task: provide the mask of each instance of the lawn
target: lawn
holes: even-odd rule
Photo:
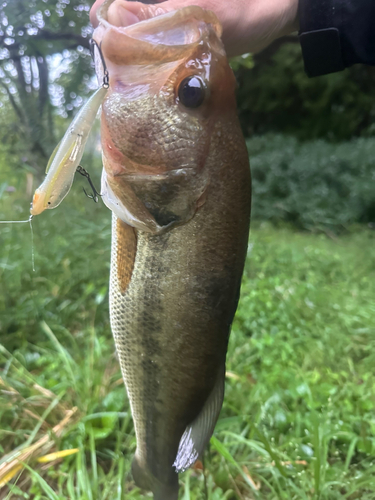
[[[335,238],[322,234],[304,233],[254,222],[251,234],[239,308],[233,325],[228,356],[225,403],[214,435],[202,463],[181,476],[181,500],[373,499],[375,488],[375,300],[375,232],[365,228],[356,228]],[[74,185],[75,192],[59,208],[36,217],[33,223],[35,268],[33,272],[31,234],[27,224],[0,225],[0,457],[0,499],[140,500],[145,497],[134,485],[129,473],[135,442],[132,422],[110,331],[108,316],[108,284],[110,241],[110,215],[105,208],[86,199]],[[27,201],[16,193],[3,193],[0,208],[0,219],[27,218]],[[26,467],[12,470],[11,458],[17,455]],[[71,449],[67,456],[49,454]]]

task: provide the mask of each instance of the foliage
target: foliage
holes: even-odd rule
[[[17,0],[17,2],[4,1],[0,13],[0,88],[3,92],[2,101],[10,103],[14,113],[7,115],[20,138],[13,152],[18,153],[21,146],[19,158],[24,157],[23,162],[40,174],[44,171],[44,166],[55,140],[53,106],[65,104],[65,109],[69,112],[83,101],[80,97],[77,103],[77,95],[86,90],[88,78],[92,73],[89,50],[89,36],[91,29],[88,23],[89,3],[83,0],[54,0],[47,3],[43,0]],[[67,85],[63,75],[69,71],[71,84]],[[58,84],[65,84],[65,89]]]
[[[238,56],[234,57],[229,60],[230,64],[231,67],[233,71],[237,71],[241,68],[248,69],[252,69],[254,66],[254,62],[252,54],[248,53],[247,53],[240,56]]]
[[[303,143],[298,142],[295,138],[286,136],[269,134],[262,137],[254,137],[248,141],[248,146],[253,179],[253,217],[257,219],[285,220],[305,229],[330,229],[339,230],[351,223],[375,223],[375,199],[374,192],[375,170],[375,140],[368,138],[354,139],[347,143],[333,144],[320,140]]]
[[[270,131],[276,131],[295,135],[303,139],[311,139],[322,137],[332,140],[346,140],[357,135],[372,134],[375,114],[375,69],[360,64],[342,72],[311,79],[305,75],[300,47],[297,38],[288,37],[294,41],[286,43],[277,42],[261,54],[254,56],[254,69],[239,67],[236,72],[239,85],[237,93],[241,122],[247,136],[253,133],[260,134]]]
[[[323,235],[295,234],[285,229],[273,229],[264,224],[252,231],[240,303],[230,341],[225,403],[211,446],[205,457],[206,479],[198,468],[181,475],[181,499],[203,500],[206,486],[208,500],[278,499],[299,500],[372,499],[375,483],[373,456],[375,452],[374,415],[375,407],[374,352],[375,234],[366,229],[332,240]],[[110,216],[105,208],[86,199],[75,184],[73,191],[57,210],[51,210],[34,219],[35,273],[32,269],[30,229],[27,224],[0,225],[0,278],[2,285],[0,299],[0,421],[0,447],[2,455],[25,443],[30,435],[33,442],[47,435],[54,450],[79,449],[78,453],[42,464],[33,459],[29,460],[30,469],[16,475],[10,483],[11,496],[7,498],[92,500],[143,499],[128,473],[135,447],[135,437],[109,325],[107,288],[109,268]],[[4,191],[0,203],[0,220],[27,218],[28,199],[23,196],[24,183],[13,174],[16,191]],[[77,407],[62,436],[54,439],[51,430],[73,407]],[[7,497],[9,486],[0,489],[0,498]]]

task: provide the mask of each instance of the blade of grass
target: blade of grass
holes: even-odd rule
[[[78,453],[80,451],[77,447],[73,449],[67,449],[48,454],[38,458],[37,461],[40,463],[46,463],[62,458]]]
[[[92,479],[94,490],[95,491],[97,491],[98,485],[98,481],[97,460],[94,433],[93,429],[91,427],[89,435],[90,448],[91,464],[93,479]]]
[[[346,457],[344,468],[347,472],[349,470],[350,464],[355,452],[356,446],[358,441],[358,437],[355,437],[351,442],[349,447],[348,450]]]
[[[183,500],[190,500],[190,477],[191,471],[187,471],[187,472],[185,475],[185,479],[184,488],[185,488]]]
[[[119,460],[118,466],[117,485],[117,500],[122,500],[123,494],[123,486],[122,488],[123,483],[124,471],[125,462],[123,457],[122,456]]]
[[[73,359],[65,348],[61,344],[56,337],[48,325],[45,321],[41,321],[40,325],[42,329],[46,334],[53,344],[58,352],[59,352],[63,361],[67,371],[70,375],[72,385],[76,391],[77,390],[76,381],[76,377],[72,369],[72,364],[76,365]]]
[[[246,483],[251,489],[256,496],[258,492],[254,487],[254,486],[247,476],[243,471],[241,467],[236,461],[231,454],[223,444],[214,436],[212,436],[210,442],[214,449],[228,462],[235,467]]]
[[[40,485],[42,489],[46,494],[49,500],[64,500],[56,494],[53,490],[43,478],[27,464],[23,463],[22,465],[27,469],[32,477],[37,480],[37,481]]]

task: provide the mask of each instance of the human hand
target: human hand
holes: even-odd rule
[[[126,26],[157,15],[191,5],[197,5],[205,9],[214,11],[223,25],[223,40],[228,56],[232,56],[250,52],[255,53],[260,51],[276,39],[298,29],[297,16],[298,0],[168,0],[152,5],[147,5],[140,2],[121,0],[117,0],[109,7],[108,19],[111,24],[118,26]],[[90,12],[90,18],[93,25],[97,25],[96,11],[105,0],[96,0]]]

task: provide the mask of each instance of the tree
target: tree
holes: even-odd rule
[[[83,101],[79,94],[87,92],[87,84],[92,73],[89,49],[89,40],[91,33],[88,16],[90,4],[83,0],[7,0],[2,3],[0,14],[0,90],[12,106],[16,128],[21,141],[15,141],[18,146],[17,151],[23,158],[23,163],[31,167],[40,175],[44,170],[46,161],[55,142],[54,125],[54,108],[59,108],[61,113],[69,114]],[[65,77],[69,72],[69,80]]]

